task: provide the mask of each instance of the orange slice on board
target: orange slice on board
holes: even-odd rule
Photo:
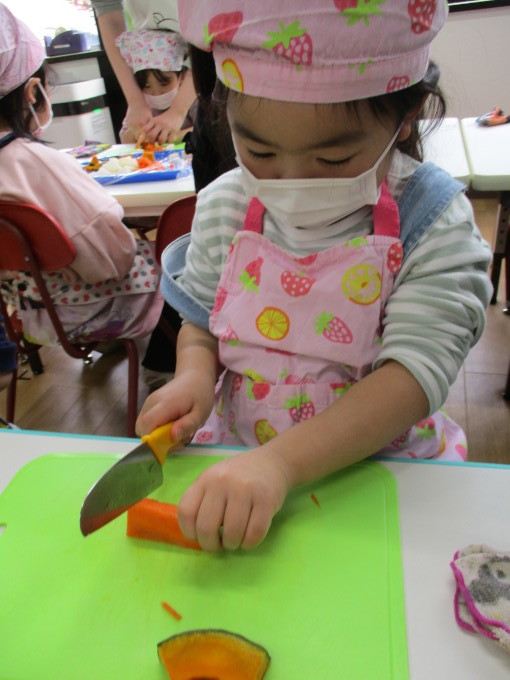
[[[223,79],[226,86],[237,91],[242,92],[244,91],[244,82],[240,71],[235,61],[229,58],[222,62]]]
[[[372,304],[380,297],[381,289],[381,278],[379,272],[374,266],[366,264],[361,264],[350,268],[344,275],[342,279],[342,290],[348,299],[357,304],[366,305]]]
[[[284,338],[288,333],[290,326],[290,322],[289,318],[285,312],[279,308],[275,307],[265,307],[261,313],[256,317],[256,324],[257,330],[265,337],[271,340],[278,341]]]

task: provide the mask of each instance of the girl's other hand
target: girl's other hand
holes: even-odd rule
[[[247,549],[253,548],[262,542],[270,527],[273,517],[282,506],[291,486],[285,461],[270,447],[263,447],[235,455],[208,468],[185,493],[179,505],[178,513],[181,529],[188,538],[198,540],[203,549],[211,552],[223,549],[234,550],[240,547]]]
[[[186,441],[203,424],[211,412],[214,402],[214,384],[208,384],[202,372],[191,370],[181,373],[165,385],[151,394],[146,400],[136,421],[136,431],[140,436],[148,434],[158,427],[173,421],[172,435],[175,440]]]

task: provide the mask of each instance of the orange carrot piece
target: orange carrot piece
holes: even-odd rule
[[[314,493],[311,493],[311,499],[320,509],[320,504],[317,498]]]
[[[180,620],[182,619],[182,615],[178,612],[166,602],[161,602],[161,606],[175,619],[179,621]]]
[[[186,548],[201,549],[198,542],[186,538],[182,532],[178,522],[176,505],[161,502],[151,499],[144,499],[127,510],[127,536],[137,538],[170,543]]]
[[[154,159],[151,160],[144,155],[144,156],[139,157],[137,160],[138,167],[139,169],[143,169],[147,168],[151,166],[154,160]]]

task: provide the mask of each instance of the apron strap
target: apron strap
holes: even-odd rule
[[[245,218],[243,226],[243,230],[247,231],[251,231],[262,234],[263,230],[263,218],[266,208],[257,197],[253,197],[250,201]]]
[[[208,329],[210,311],[200,302],[180,285],[177,279],[183,271],[185,266],[185,255],[191,239],[191,234],[187,233],[179,237],[166,247],[161,256],[162,274],[160,285],[163,296],[168,303],[187,320],[204,329]]]
[[[430,162],[425,162],[419,166],[406,183],[398,202],[402,227],[400,237],[403,245],[404,255],[404,262],[426,232],[438,219],[458,193],[465,190],[466,186],[452,177],[445,171]]]
[[[379,200],[377,204],[373,206],[374,235],[381,236],[388,236],[396,238],[400,238],[400,218],[398,205],[392,196],[388,188],[386,181],[381,184],[381,192]]]

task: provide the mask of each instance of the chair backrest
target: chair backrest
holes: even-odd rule
[[[196,193],[176,200],[165,208],[158,221],[156,234],[155,253],[158,263],[161,263],[161,255],[166,246],[180,236],[190,231],[195,210],[196,200]]]
[[[45,270],[49,271],[61,269],[71,264],[76,256],[76,250],[71,240],[57,220],[44,210],[32,204],[4,201],[0,201],[0,269],[19,270],[27,270],[27,252],[19,233],[25,238],[34,256],[40,270]]]
[[[72,242],[58,222],[50,214],[34,205],[0,201],[0,270],[11,270],[29,271],[36,283],[44,306],[50,318],[56,333],[65,351],[76,358],[84,356],[84,350],[73,348],[65,333],[42,274],[43,270],[55,271],[72,263],[76,256],[76,250]],[[22,350],[23,340],[23,332],[17,333],[11,328],[18,346]],[[0,289],[2,313],[6,316],[7,307]]]

